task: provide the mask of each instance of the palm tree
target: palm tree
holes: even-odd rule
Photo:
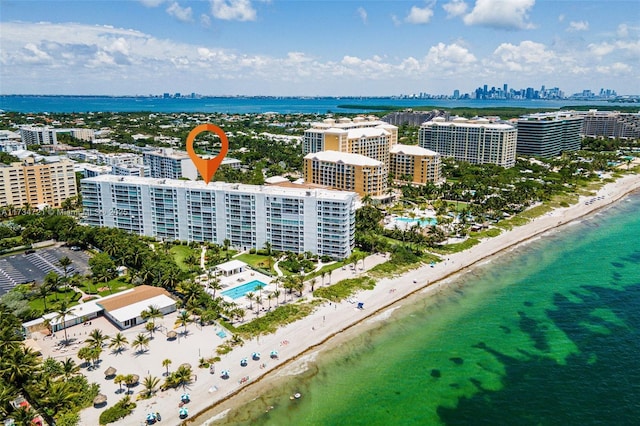
[[[64,340],[65,344],[68,342],[68,338],[65,323],[65,319],[70,309],[66,300],[60,301],[60,303],[56,311],[55,310],[56,315],[55,320],[60,323],[64,331],[64,336],[65,336]]]
[[[175,324],[180,326],[184,326],[184,334],[188,333],[187,332],[187,327],[188,323],[192,322],[192,320],[188,311],[184,310],[182,310],[178,316],[175,322]]]
[[[273,299],[273,293],[269,293],[267,296],[268,304],[269,311],[270,309],[271,300]]]
[[[191,382],[192,374],[192,368],[184,365],[180,365],[174,374],[175,381],[178,385],[182,385],[185,390],[187,385],[187,384]]]
[[[38,288],[38,295],[43,299],[44,309],[44,313],[47,313],[47,297],[51,292],[51,287],[45,283],[42,283]]]
[[[179,284],[177,291],[183,295],[183,300],[186,307],[192,308],[196,306],[198,300],[203,293],[203,288],[197,283],[190,281],[186,281]]]
[[[160,381],[157,377],[149,375],[150,376],[145,377],[143,381],[143,384],[145,388],[145,394],[147,397],[151,397],[156,391],[158,385]]]
[[[119,332],[113,337],[112,337],[110,342],[109,347],[113,349],[116,354],[121,353],[122,351],[128,343],[128,339],[121,333]]]
[[[209,281],[208,287],[213,290],[212,298],[214,298],[215,300],[216,295],[216,291],[223,289],[222,288],[222,284],[221,286],[220,280],[217,276],[213,276],[213,281],[210,276]]]
[[[63,375],[65,379],[66,380],[79,372],[80,368],[71,358],[66,358],[63,362],[62,360],[62,365]]]
[[[252,310],[253,302],[254,298],[255,300],[255,295],[253,292],[249,292],[245,294],[245,297],[250,301],[250,305],[249,309]]]
[[[133,347],[137,347],[139,353],[143,353],[143,349],[148,348],[150,338],[142,333],[139,333],[133,341],[132,344]]]
[[[73,262],[69,257],[65,256],[58,260],[58,262],[59,266],[63,268],[64,281],[66,284],[68,276],[69,268]]]
[[[324,286],[325,278],[326,274],[327,276],[327,271],[324,270],[321,272],[322,286]]]
[[[47,286],[51,292],[55,294],[56,297],[56,301],[58,301],[58,290],[61,283],[60,276],[53,271],[51,271],[45,275],[43,286]]]
[[[153,338],[153,333],[156,329],[155,322],[151,321],[149,321],[145,324],[145,328],[147,332],[149,332],[150,339],[151,338]]]
[[[141,312],[141,315],[142,319],[146,320],[158,318],[162,318],[163,314],[161,310],[156,306],[150,305],[147,309]]]
[[[114,379],[114,383],[118,384],[120,388],[119,391],[121,394],[122,390],[122,383],[124,383],[126,379],[126,376],[121,374],[118,374]]]
[[[108,339],[108,336],[105,336],[100,329],[94,329],[89,333],[89,337],[84,341],[87,343],[92,347],[102,347],[103,343]]]
[[[130,388],[137,382],[134,375],[132,374],[128,374],[124,376],[124,383],[128,390],[127,389],[127,394],[131,393]]]
[[[170,359],[164,359],[162,362],[162,366],[165,367],[166,367],[166,374],[164,375],[168,376],[169,374],[169,366],[172,362],[172,360]]]
[[[317,278],[314,278],[310,281],[311,285],[311,293],[313,293],[315,285],[317,282]]]
[[[278,291],[277,288],[273,293],[274,298],[275,296],[276,301],[276,305],[280,304],[279,303],[279,297],[281,293],[279,289]]]

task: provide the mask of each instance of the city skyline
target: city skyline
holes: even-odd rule
[[[455,90],[471,94],[483,82],[517,88],[560,87],[568,96],[587,90],[613,89],[620,95],[640,94],[640,28],[637,24],[640,11],[631,1],[583,2],[575,0],[559,2],[527,0],[374,1],[298,2],[235,0],[188,1],[184,0],[96,1],[51,1],[5,2],[1,4],[0,94],[147,95],[153,93],[198,93],[211,96],[243,95],[254,96],[380,96],[421,93],[451,95]]]

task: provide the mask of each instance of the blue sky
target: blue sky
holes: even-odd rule
[[[451,0],[410,1],[398,0],[287,0],[138,0],[74,0],[17,1],[3,0],[0,4],[0,94],[74,94],[143,95],[167,92],[196,93],[208,95],[377,96],[420,93],[451,94],[455,88],[465,94],[484,84],[520,88],[559,87],[568,94],[588,89],[611,88],[622,94],[640,94],[640,3],[635,0],[584,1],[580,0]]]

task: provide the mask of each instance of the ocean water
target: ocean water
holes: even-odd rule
[[[512,107],[557,109],[569,105],[600,105],[604,106],[619,105],[629,105],[602,101],[536,100],[463,100],[429,99],[367,98],[310,98],[240,97],[181,98],[128,97],[84,96],[22,96],[0,95],[0,110],[25,113],[40,112],[58,113],[85,112],[134,112],[143,111],[167,113],[182,112],[227,113],[264,113],[268,112],[324,114],[328,112],[357,113],[365,113],[373,110],[366,106],[392,106],[406,108],[421,106],[431,106],[448,108],[459,107],[481,108],[486,107]],[[345,104],[362,106],[362,108],[350,109],[338,108]]]
[[[588,218],[545,235],[476,268],[453,281],[447,290],[396,310],[387,318],[309,363],[303,372],[274,380],[268,390],[252,402],[230,412],[224,420],[214,424],[261,425],[637,425],[640,421],[640,253],[640,194],[636,194]],[[302,399],[290,401],[289,396],[295,391],[302,393]]]

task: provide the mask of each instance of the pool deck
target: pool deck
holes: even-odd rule
[[[253,270],[248,269],[240,273],[230,276],[218,276],[223,291],[231,289],[255,280],[257,280],[267,285],[262,290],[263,299],[268,294],[272,293],[275,289],[275,286],[271,284],[273,278]],[[240,297],[236,299],[229,298],[229,301],[233,301],[240,306],[249,305],[249,300],[245,297]],[[210,294],[212,294],[213,290],[206,289],[207,277],[206,275],[200,275],[200,281],[205,287],[205,291]]]

